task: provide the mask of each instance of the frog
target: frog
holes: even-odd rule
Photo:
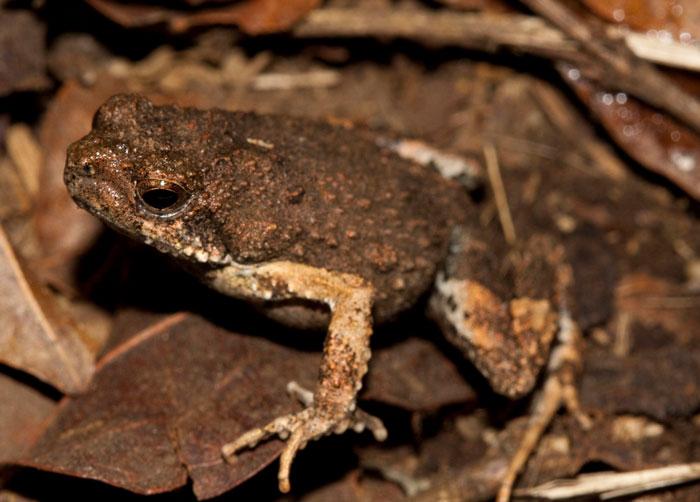
[[[378,139],[375,132],[343,123],[217,109],[203,110],[175,105],[157,106],[140,95],[124,94],[111,97],[96,112],[90,133],[68,147],[64,181],[73,200],[114,229],[174,257],[203,282],[223,294],[249,302],[270,318],[293,328],[326,330],[316,388],[312,391],[291,382],[287,390],[300,399],[305,407],[247,431],[222,447],[222,455],[231,462],[239,452],[275,435],[286,441],[277,475],[281,492],[290,491],[290,468],[297,452],[309,442],[331,433],[369,429],[380,442],[388,436],[382,421],[357,407],[357,397],[371,357],[370,340],[374,326],[394,320],[429,295],[429,310],[450,340],[463,351],[497,392],[516,399],[531,391],[546,360],[557,328],[557,294],[546,285],[555,283],[554,272],[562,259],[560,246],[544,236],[531,236],[504,264],[475,222],[475,205],[464,185],[407,156],[402,156],[395,140]],[[516,278],[499,290],[490,283],[494,275]]]

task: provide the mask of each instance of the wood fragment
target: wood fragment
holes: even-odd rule
[[[314,70],[302,73],[266,73],[258,75],[252,80],[252,87],[257,90],[284,90],[304,88],[325,88],[332,87],[339,84],[341,80],[341,76],[339,72],[332,70]]]
[[[293,34],[299,37],[317,38],[324,37],[375,37],[404,38],[420,41],[439,46],[454,45],[461,47],[495,52],[503,47],[516,48],[521,52],[556,58],[574,58],[578,50],[578,44],[566,38],[562,32],[536,16],[463,13],[447,11],[355,9],[325,8],[314,10],[298,25],[293,29]]]
[[[681,42],[670,40],[667,42],[661,42],[657,39],[652,39],[641,33],[629,31],[623,35],[620,34],[621,27],[610,27],[608,31],[614,39],[624,37],[627,46],[637,57],[653,63],[693,71],[700,71],[700,51],[697,47]]]

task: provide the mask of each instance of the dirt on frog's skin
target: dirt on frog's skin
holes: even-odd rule
[[[179,257],[219,266],[229,260],[241,263],[259,263],[284,260],[360,275],[371,283],[377,292],[373,315],[380,321],[410,307],[432,282],[438,264],[444,258],[452,226],[467,213],[470,203],[462,188],[429,169],[405,160],[352,129],[298,119],[214,110],[206,111],[172,106],[156,107],[142,97],[125,95],[112,98],[97,113],[92,133],[70,147],[65,177],[69,190],[78,203],[121,231]],[[138,193],[158,186],[182,192],[180,196],[186,199],[177,215],[148,215]]]

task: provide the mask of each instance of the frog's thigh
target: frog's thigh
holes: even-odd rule
[[[315,398],[316,405],[325,407],[330,414],[339,413],[341,408],[353,408],[355,395],[361,386],[362,378],[367,371],[367,364],[370,357],[369,340],[372,330],[371,310],[374,292],[370,284],[357,275],[337,272],[292,262],[281,261],[252,266],[230,266],[209,272],[209,280],[214,288],[231,296],[267,300],[281,300],[299,298],[325,303],[329,306],[331,313],[320,372],[319,386]]]
[[[546,359],[557,327],[557,315],[555,309],[555,265],[561,258],[561,252],[550,239],[543,236],[532,236],[525,244],[505,258],[491,245],[487,245],[484,236],[474,229],[458,228],[455,232],[445,267],[438,275],[430,305],[431,314],[439,323],[446,337],[465,353],[489,382],[495,391],[513,398],[520,397],[531,390]]]

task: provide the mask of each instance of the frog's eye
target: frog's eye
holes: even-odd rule
[[[151,214],[162,217],[173,216],[179,213],[186,207],[187,203],[190,199],[190,194],[182,187],[175,183],[163,180],[145,180],[137,184],[136,191],[137,197],[136,199],[140,207]]]

